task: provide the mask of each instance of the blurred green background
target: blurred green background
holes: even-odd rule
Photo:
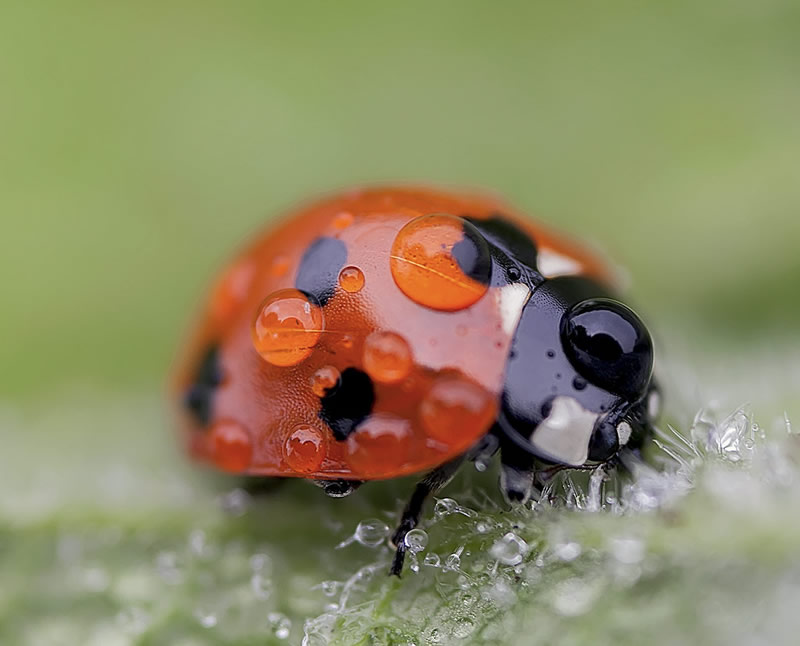
[[[564,3],[448,1],[406,2],[47,2],[4,0],[0,6],[0,429],[0,642],[129,644],[138,611],[155,618],[139,644],[178,643],[173,637],[204,633],[197,619],[226,569],[171,587],[141,564],[161,563],[164,553],[191,560],[203,552],[185,546],[197,530],[222,546],[243,548],[240,564],[266,544],[285,564],[274,580],[292,595],[277,608],[293,621],[292,642],[299,641],[303,619],[323,612],[325,599],[303,596],[324,578],[345,579],[371,558],[361,552],[330,552],[367,515],[391,518],[392,504],[406,489],[378,485],[335,509],[315,491],[297,486],[237,524],[217,515],[214,492],[176,456],[160,389],[189,318],[219,266],[250,233],[293,205],[324,192],[365,183],[405,181],[493,190],[538,217],[594,242],[630,272],[633,299],[655,328],[671,417],[690,420],[697,407],[715,399],[723,408],[749,401],[770,420],[800,414],[800,298],[800,4],[791,0]],[[697,638],[686,588],[711,601],[696,565],[708,564],[715,577],[719,545],[708,545],[633,599],[660,597],[640,635],[658,634],[659,624]],[[516,612],[558,630],[594,636],[608,615],[601,609],[581,623]],[[214,639],[179,643],[250,643],[247,620],[237,642],[221,626]],[[64,538],[80,536],[83,558],[61,558]],[[762,570],[731,575],[733,583],[772,580]],[[677,549],[705,533],[701,523],[682,535]],[[632,599],[611,596],[605,601],[617,610]],[[783,555],[796,554],[796,543],[786,538]],[[241,591],[237,573],[224,593]]]
[[[663,329],[678,321],[695,334],[744,342],[797,328],[800,224],[800,5],[789,1],[640,3],[436,2],[410,3],[6,2],[0,7],[0,189],[2,302],[0,391],[12,397],[44,392],[71,380],[125,386],[161,379],[188,316],[217,267],[247,235],[277,213],[324,191],[370,182],[401,180],[493,189],[536,215],[596,242],[630,272],[636,300]]]

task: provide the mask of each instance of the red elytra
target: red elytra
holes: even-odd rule
[[[613,274],[594,252],[526,218],[496,198],[413,188],[387,187],[353,191],[316,202],[290,215],[253,240],[222,274],[195,325],[172,384],[180,396],[193,389],[195,404],[182,413],[184,439],[192,456],[226,471],[250,475],[362,480],[390,478],[428,470],[467,451],[491,427],[496,413],[513,330],[504,325],[499,289],[486,284],[483,265],[466,274],[457,247],[468,237],[458,229],[465,216],[477,221],[500,216],[533,240],[540,256],[556,272],[576,273],[613,283]],[[324,411],[324,398],[357,372],[369,376],[373,397],[367,412],[343,438]],[[323,299],[308,294],[298,282],[304,273],[327,287]],[[202,362],[213,348],[215,375]],[[346,401],[331,406],[348,414]]]

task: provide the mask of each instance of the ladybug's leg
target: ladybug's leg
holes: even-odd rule
[[[529,500],[534,489],[535,461],[533,456],[518,449],[511,443],[501,439],[501,454],[500,489],[506,501],[512,504],[523,504]]]
[[[406,534],[417,526],[423,506],[427,498],[448,484],[452,479],[464,460],[466,456],[461,456],[444,464],[427,474],[424,479],[417,484],[411,497],[404,510],[399,524],[392,538],[392,543],[397,549],[390,570],[390,575],[400,576],[403,566],[406,548],[405,541]]]

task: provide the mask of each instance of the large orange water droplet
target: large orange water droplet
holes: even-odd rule
[[[339,370],[332,366],[323,366],[316,371],[310,380],[312,391],[317,397],[324,397],[327,393],[335,388],[339,384],[340,376]]]
[[[208,441],[212,460],[222,470],[233,473],[240,473],[244,471],[250,466],[253,452],[252,439],[249,432],[240,424],[232,420],[220,420],[212,426],[209,432]]]
[[[463,309],[475,303],[487,292],[491,269],[491,258],[487,243],[475,227],[465,219],[449,215],[435,214],[416,218],[404,226],[394,239],[390,257],[390,267],[395,282],[405,295],[417,303],[440,311],[454,311]]]
[[[456,375],[449,375],[438,378],[431,387],[420,405],[420,418],[428,436],[439,441],[452,445],[461,443],[460,438],[467,438],[470,443],[490,428],[496,416],[497,405],[495,397],[478,384],[462,376]]]
[[[350,293],[357,293],[363,288],[365,281],[364,273],[357,267],[351,266],[347,266],[340,271],[338,281],[343,290]]]
[[[382,476],[388,471],[403,467],[411,451],[413,434],[409,420],[385,414],[376,413],[360,424],[355,431],[348,437],[347,446],[351,468],[367,476]]]
[[[277,366],[290,366],[298,364],[310,355],[323,330],[324,322],[322,312],[318,305],[312,303],[304,293],[294,289],[285,289],[274,292],[262,303],[251,329],[253,342],[256,350],[268,362]]]
[[[286,440],[283,446],[283,456],[287,464],[293,471],[304,474],[315,472],[321,465],[326,456],[327,451],[326,436],[322,430],[306,424],[302,424],[296,427]]]
[[[363,354],[363,363],[364,369],[374,381],[385,383],[396,383],[408,376],[413,366],[413,359],[410,347],[403,337],[395,333],[387,331],[376,331],[367,336],[364,343]]]

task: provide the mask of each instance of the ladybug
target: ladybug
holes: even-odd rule
[[[392,538],[397,551],[390,572],[399,575],[403,565],[406,533],[417,525],[425,499],[447,484],[464,461],[483,461],[500,452],[500,487],[508,502],[526,503],[543,474],[565,468],[584,469],[617,463],[622,450],[637,451],[651,432],[659,397],[652,378],[654,358],[652,339],[641,318],[614,296],[614,273],[592,251],[525,217],[497,199],[417,188],[385,187],[344,193],[305,207],[255,239],[219,276],[173,379],[181,404],[182,436],[190,456],[226,472],[257,477],[301,477],[315,482],[331,497],[347,496],[364,482],[422,473]]]

